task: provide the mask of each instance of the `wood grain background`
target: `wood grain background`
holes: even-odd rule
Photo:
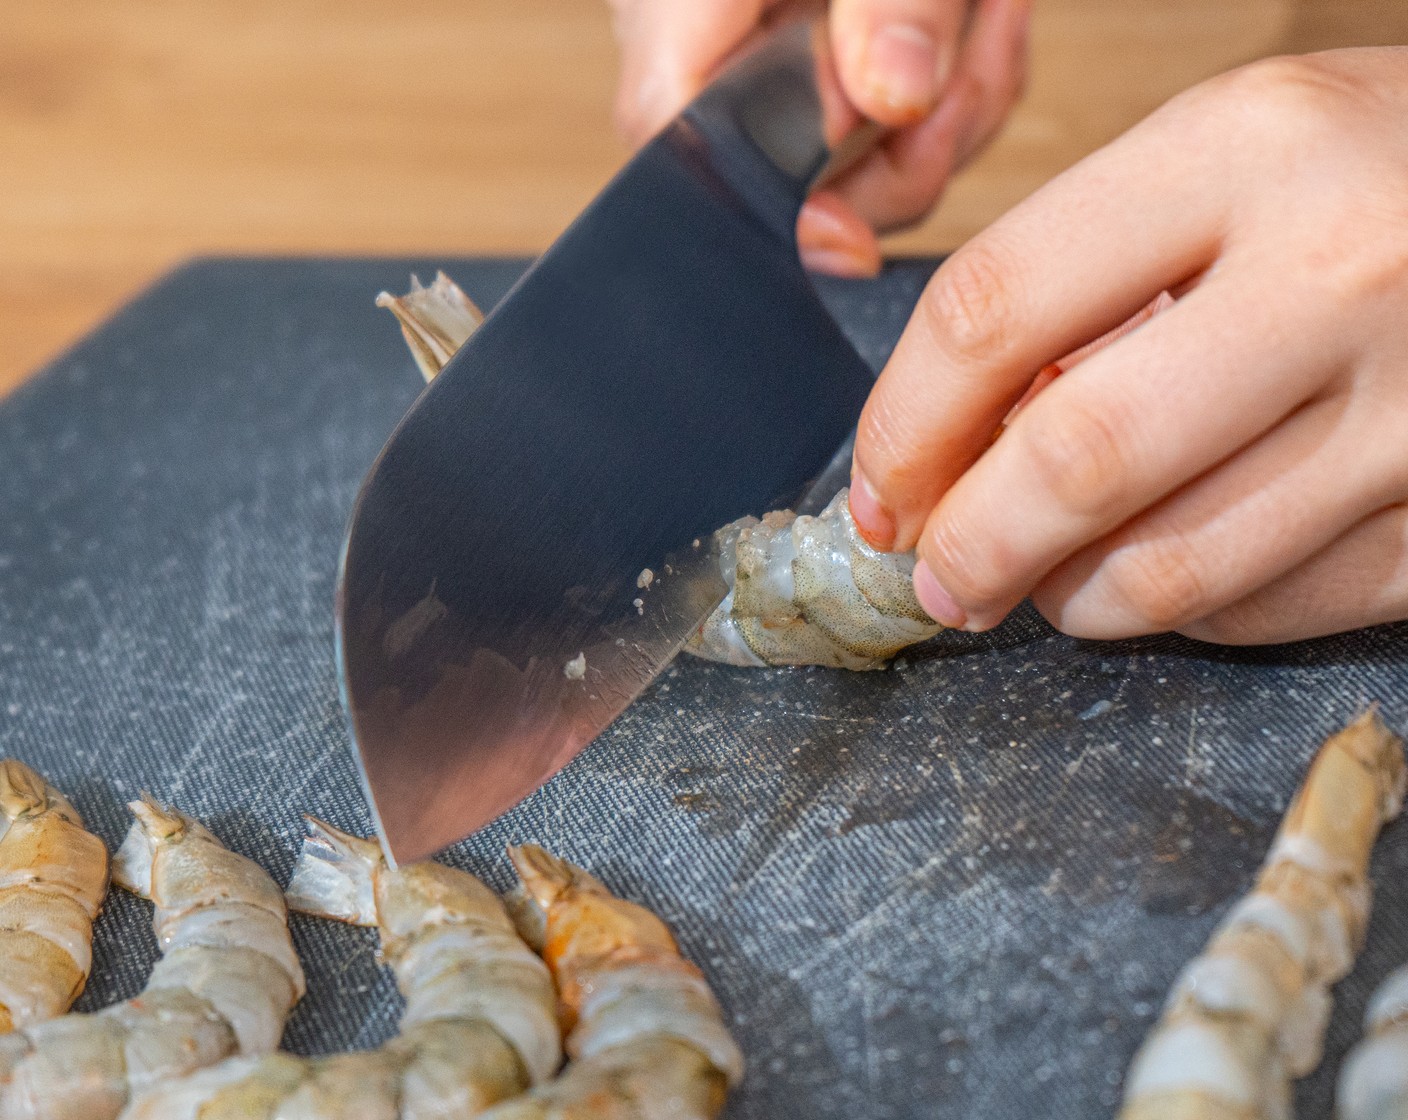
[[[197,253],[454,254],[535,251],[547,245],[626,155],[608,120],[616,59],[605,6],[594,0],[169,0],[0,1],[0,393],[12,386],[172,264]],[[1055,173],[1123,130],[1174,92],[1208,75],[1260,55],[1366,43],[1408,42],[1408,4],[1401,0],[1037,0],[1030,91],[1001,140],[958,180],[928,223],[892,241],[898,252],[952,248]]]

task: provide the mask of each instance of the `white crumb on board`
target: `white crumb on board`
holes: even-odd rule
[[[566,663],[563,671],[566,678],[570,680],[583,680],[585,675],[587,662],[585,652],[580,652],[577,656]]]
[[[638,588],[645,589],[649,587],[655,578],[654,572],[649,568],[644,568],[638,576],[636,583]]]

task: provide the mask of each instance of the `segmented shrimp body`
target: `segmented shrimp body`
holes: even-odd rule
[[[935,635],[943,628],[924,612],[913,592],[914,553],[877,553],[860,535],[849,512],[848,490],[842,489],[815,518],[783,511],[737,521],[715,533],[722,575],[730,590],[727,596],[684,647],[702,658],[742,666],[817,665],[858,670],[879,668],[902,649]]]
[[[1404,796],[1405,769],[1402,745],[1370,712],[1325,743],[1291,804],[1252,891],[1232,908],[1203,952],[1186,967],[1174,985],[1160,1019],[1135,1058],[1127,1076],[1121,1120],[1280,1120],[1290,1117],[1290,1082],[1318,1066],[1331,1005],[1330,986],[1349,972],[1367,927],[1371,890],[1367,874],[1371,848],[1382,825],[1398,813]]]
[[[91,1015],[73,1013],[0,1038],[0,1120],[107,1120],[118,1115],[130,1097],[159,1082],[236,1054],[264,1054],[276,1046],[289,1010],[303,992],[303,976],[288,933],[283,895],[269,876],[252,861],[228,850],[196,820],[146,798],[131,805],[137,820],[113,862],[114,881],[155,902],[154,930],[163,953],[140,996]]]
[[[428,861],[391,871],[378,845],[309,819],[307,838],[289,890],[289,904],[300,911],[380,928],[383,953],[406,999],[400,1034],[376,1050],[306,1060],[282,1053],[259,1059],[234,1059],[161,1087],[141,1097],[123,1115],[123,1120],[202,1120],[209,1117],[316,1120],[446,1120],[469,1117],[550,1077],[561,1061],[553,982],[544,964],[521,940],[497,896],[470,874]]]
[[[1408,1115],[1408,964],[1392,972],[1372,996],[1365,1014],[1366,1037],[1350,1053],[1342,1066],[1337,1086],[1336,1113],[1338,1120],[1401,1120]]]
[[[665,924],[644,908],[615,897],[591,875],[535,846],[510,849],[523,886],[511,899],[521,932],[543,953],[556,978],[571,1063],[557,1079],[486,1113],[485,1120],[706,1120],[720,1111],[728,1088],[742,1077],[742,1057],[723,1022],[721,1010],[699,970],[682,958]]]
[[[878,553],[859,535],[850,513],[845,489],[816,517],[779,511],[738,520],[714,533],[721,573],[729,589],[725,600],[683,647],[694,656],[741,666],[816,665],[852,669],[879,669],[905,647],[929,638],[942,629],[921,608],[911,586],[915,555]],[[481,313],[442,271],[428,288],[413,279],[412,291],[399,298],[381,292],[376,303],[395,313],[414,358],[428,381],[433,378],[482,321]]]
[[[0,1032],[24,1028],[66,1012],[84,988],[92,963],[92,926],[108,887],[109,859],[102,841],[84,829],[81,818],[64,796],[33,770],[14,759],[0,761]]]

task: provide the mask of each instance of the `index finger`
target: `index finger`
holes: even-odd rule
[[[1120,323],[1157,295],[1207,268],[1223,238],[1227,206],[1219,189],[1231,172],[1217,161],[1196,105],[1181,97],[1122,137],[1046,185],[952,255],[933,276],[863,411],[856,446],[850,507],[860,530],[877,548],[912,549],[938,500],[988,445],[1003,418],[1041,368]]]

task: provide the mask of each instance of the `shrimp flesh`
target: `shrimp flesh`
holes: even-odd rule
[[[1201,956],[1194,959],[1177,979],[1158,1023],[1136,1056],[1126,1078],[1122,1120],[1289,1120],[1291,1080],[1306,1075],[1319,1064],[1331,1004],[1330,986],[1349,972],[1367,925],[1370,903],[1369,856],[1380,827],[1400,811],[1406,786],[1403,747],[1371,710],[1323,744],[1290,806],[1252,890],[1225,917]]]
[[[93,922],[105,897],[109,878],[108,852],[100,839],[84,829],[81,817],[65,797],[36,772],[14,759],[0,761],[0,1033],[23,1028],[65,1013],[84,988],[91,967]]]
[[[92,1014],[72,1013],[0,1038],[0,1120],[112,1120],[131,1098],[157,1083],[236,1054],[266,1054],[277,1045],[287,1014],[303,991],[303,974],[290,940],[283,894],[270,877],[252,861],[227,849],[196,820],[145,797],[130,806],[138,819],[114,859],[113,881],[155,902],[154,930],[163,953],[140,996]]]
[[[556,1079],[486,1113],[483,1120],[707,1120],[721,1110],[728,1088],[742,1077],[742,1057],[724,1024],[721,1009],[698,969],[682,958],[666,926],[646,909],[615,897],[594,877],[535,845],[509,849],[523,886],[510,898],[521,932],[543,953],[556,979],[571,1063]]]
[[[411,292],[398,298],[384,291],[376,297],[376,306],[390,309],[401,324],[403,336],[426,381],[432,380],[484,319],[483,313],[443,271],[438,271],[432,285],[425,287],[413,275]]]
[[[469,1117],[550,1077],[562,1060],[552,980],[544,964],[521,940],[498,897],[470,874],[429,861],[391,870],[379,846],[307,817],[308,835],[287,896],[294,910],[380,928],[383,958],[390,963],[406,1002],[400,1034],[375,1050],[308,1059],[282,1053],[260,1058],[235,1058],[155,1088],[126,1109],[121,1120],[200,1120],[211,1117],[317,1120],[446,1120]]]
[[[697,657],[742,666],[813,664],[850,669],[878,669],[903,648],[933,636],[942,628],[921,609],[911,587],[915,555],[878,553],[859,534],[849,512],[846,489],[841,491],[818,517],[779,511],[736,521],[715,532],[722,577],[730,590],[722,603],[683,647]],[[411,291],[400,298],[381,292],[376,303],[397,315],[411,352],[429,382],[482,321],[481,313],[442,271],[428,288],[413,278]]]
[[[902,649],[935,635],[943,628],[924,612],[913,592],[914,553],[878,553],[859,534],[848,509],[848,490],[842,489],[816,517],[782,511],[766,514],[762,520],[746,517],[715,532],[721,574],[730,592],[683,647],[696,656],[739,666],[816,665],[857,670],[880,668]]]
[[[1339,1120],[1401,1120],[1408,1115],[1408,964],[1393,971],[1373,994],[1365,1014],[1366,1037],[1349,1053],[1341,1069],[1336,1093],[1336,1115]]]

